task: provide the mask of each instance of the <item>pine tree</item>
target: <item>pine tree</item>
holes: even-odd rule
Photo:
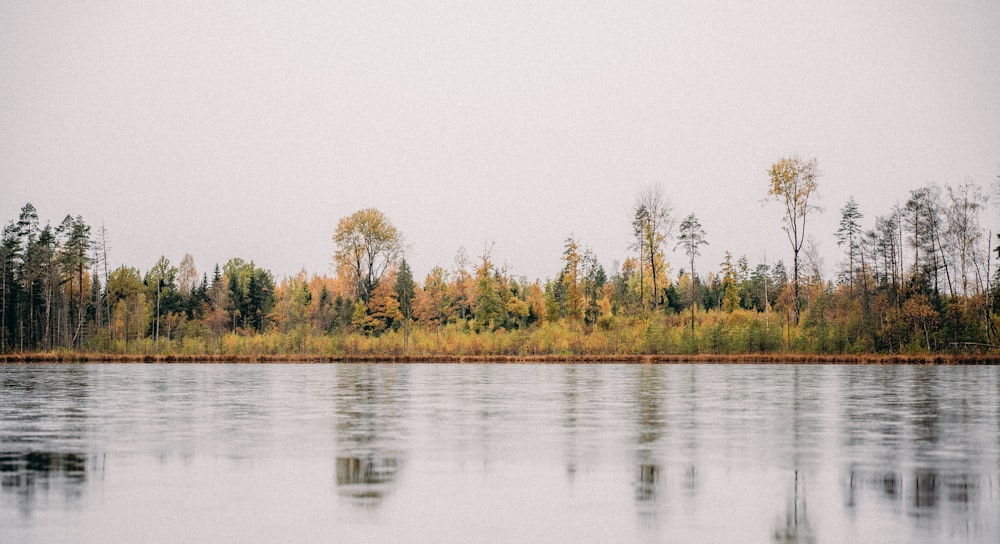
[[[73,337],[74,345],[81,330],[86,306],[84,302],[83,273],[90,263],[88,252],[91,246],[90,233],[90,227],[83,220],[81,216],[74,217],[67,215],[58,229],[62,236],[61,251],[59,259],[63,268],[63,272],[70,286],[70,297],[72,298],[74,292],[73,287],[74,279],[76,280],[77,306],[75,331]]]
[[[492,330],[497,326],[501,312],[501,300],[496,289],[493,272],[493,267],[488,254],[483,256],[483,263],[477,270],[477,275],[475,287],[475,306],[474,315],[477,329],[481,330],[485,329]]]
[[[399,269],[397,273],[394,287],[399,305],[399,310],[403,320],[404,342],[404,356],[407,355],[410,323],[413,317],[413,304],[416,288],[410,267],[404,257],[400,262]]]
[[[854,265],[861,239],[861,230],[860,221],[863,217],[853,196],[851,196],[846,204],[841,210],[841,219],[839,227],[836,233],[837,242],[838,246],[846,246],[846,250],[848,257],[848,268],[847,273],[849,286],[853,289],[854,283],[855,265]]]
[[[680,224],[679,240],[676,248],[683,247],[686,255],[690,258],[690,273],[691,277],[689,294],[691,315],[691,330],[694,331],[695,327],[695,311],[696,307],[695,294],[695,290],[696,286],[695,281],[696,276],[695,271],[695,258],[700,255],[700,246],[709,244],[705,238],[706,234],[695,214],[691,213]]]

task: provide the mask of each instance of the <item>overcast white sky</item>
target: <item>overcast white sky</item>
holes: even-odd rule
[[[408,239],[410,259],[419,278],[437,263],[450,268],[459,245],[478,256],[487,241],[495,241],[494,260],[531,279],[556,275],[565,239],[571,232],[607,266],[628,256],[631,211],[641,188],[661,182],[680,216],[696,212],[709,236],[699,268],[716,270],[725,249],[758,262],[765,251],[769,261],[791,257],[776,205],[763,206],[769,165],[788,153],[820,161],[820,203],[827,211],[807,227],[834,268],[837,211],[853,193],[869,223],[920,184],[974,181],[988,187],[1000,172],[1000,1],[682,2],[142,2],[0,1],[0,220],[12,220],[28,200],[55,225],[69,212],[110,231],[112,266],[124,263],[147,270],[162,253],[176,264],[189,251],[201,272],[238,255],[282,274],[329,271],[337,219],[366,206],[381,208]]]

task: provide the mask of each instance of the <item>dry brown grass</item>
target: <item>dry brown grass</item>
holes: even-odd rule
[[[987,365],[1000,364],[1000,354],[964,355],[932,354],[909,354],[887,355],[878,354],[830,355],[779,353],[769,354],[730,354],[726,355],[708,354],[686,355],[446,355],[394,356],[360,355],[347,356],[279,355],[234,356],[230,355],[191,355],[185,354],[167,355],[117,354],[63,352],[36,352],[30,353],[0,354],[0,363],[16,364],[21,363],[325,363],[351,362],[372,363],[462,363],[466,364],[487,363],[520,364],[570,363],[581,364],[822,364],[960,365]]]

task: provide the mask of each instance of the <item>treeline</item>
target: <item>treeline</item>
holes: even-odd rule
[[[804,234],[805,217],[818,212],[807,201],[816,189],[815,161],[784,159],[772,168],[769,196],[787,209],[785,228],[792,247],[793,262],[755,263],[727,252],[717,270],[699,275],[694,266],[701,247],[711,242],[694,213],[679,221],[661,187],[653,186],[639,194],[633,212],[633,253],[609,273],[575,236],[565,238],[561,268],[548,280],[529,280],[497,265],[489,245],[475,258],[460,247],[451,267],[434,267],[424,278],[415,278],[404,256],[401,235],[382,212],[369,208],[342,219],[333,236],[336,271],[333,275],[300,274],[277,281],[269,271],[237,257],[200,274],[188,254],[175,265],[163,257],[146,270],[107,264],[108,232],[90,227],[81,217],[68,216],[57,226],[41,223],[31,203],[3,228],[0,263],[0,351],[76,350],[103,353],[198,354],[423,355],[666,354],[790,352],[803,353],[896,353],[998,350],[999,269],[992,262],[993,252],[1000,258],[1000,234],[991,243],[980,219],[989,216],[986,192],[974,184],[914,188],[903,203],[868,221],[853,198],[843,205],[836,240],[844,259],[833,277],[825,277],[818,255]],[[667,253],[684,253],[676,270]]]

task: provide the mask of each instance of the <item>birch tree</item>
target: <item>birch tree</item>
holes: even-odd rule
[[[810,201],[817,189],[816,179],[819,175],[816,158],[806,161],[794,157],[781,159],[772,165],[769,171],[770,181],[768,192],[769,199],[779,203],[783,208],[783,226],[793,251],[794,321],[798,323],[801,310],[800,303],[799,254],[805,244],[806,222],[810,212],[821,210]]]
[[[669,200],[664,193],[661,185],[655,184],[648,187],[641,192],[637,200],[634,216],[633,227],[641,255],[648,262],[653,284],[653,310],[658,311],[661,297],[660,287],[658,282],[659,276],[663,274],[663,252],[665,244],[669,241],[672,235],[674,224],[673,211]]]

